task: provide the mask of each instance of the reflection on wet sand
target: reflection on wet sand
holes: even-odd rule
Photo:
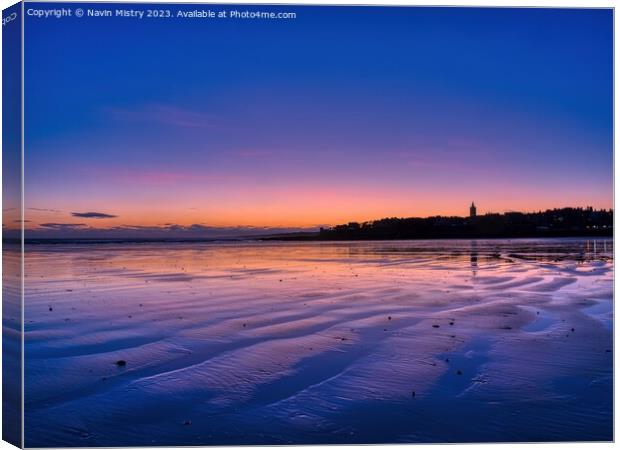
[[[292,243],[81,244],[33,245],[27,254],[26,331],[26,433],[28,446],[159,445],[317,443],[588,440],[611,440],[612,344],[612,240],[552,239],[536,240],[423,241]]]
[[[477,241],[473,240],[472,242],[471,240],[471,248],[470,259],[472,274],[474,276],[476,276],[478,268],[478,256],[477,245]]]

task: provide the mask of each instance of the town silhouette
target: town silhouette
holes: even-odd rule
[[[514,212],[477,214],[477,206],[472,202],[467,217],[451,216],[437,216],[422,218],[415,217],[405,218],[388,218],[360,223],[352,222],[328,228],[322,228],[315,238],[326,240],[423,239],[454,238],[511,238],[544,237],[599,236],[613,236],[613,210],[573,207],[559,208],[536,212]]]

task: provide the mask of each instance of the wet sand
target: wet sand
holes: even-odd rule
[[[552,239],[544,240],[412,241],[325,243],[269,243],[34,245],[27,248],[25,416],[27,446],[185,445],[596,440],[612,440],[612,311],[613,249],[611,240]]]

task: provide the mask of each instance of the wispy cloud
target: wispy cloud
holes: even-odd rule
[[[186,128],[209,128],[217,125],[216,119],[211,115],[203,112],[162,104],[148,104],[133,109],[115,108],[106,108],[106,112],[116,119],[125,121],[155,123]]]
[[[53,209],[41,208],[29,207],[28,210],[44,212],[51,212],[58,213],[62,211],[55,209]]]
[[[98,212],[72,212],[71,215],[75,217],[84,218],[104,219],[111,218],[115,218],[119,216]]]
[[[264,158],[268,157],[277,156],[277,152],[273,150],[269,150],[260,148],[255,149],[249,148],[242,148],[244,149],[235,150],[230,153],[235,156],[245,158]]]
[[[201,224],[181,225],[171,223],[159,226],[122,225],[109,228],[90,227],[83,223],[44,223],[35,228],[26,230],[29,238],[66,238],[77,239],[81,238],[118,239],[140,239],[144,238],[159,239],[181,239],[185,238],[202,239],[235,238],[261,236],[304,231],[317,231],[319,228],[269,227],[239,226],[229,227],[220,227]]]
[[[87,225],[83,223],[41,223],[39,227],[52,230],[59,230],[63,231],[72,230],[79,230]]]
[[[226,173],[207,172],[197,169],[194,171],[183,169],[178,169],[172,168],[166,169],[150,168],[104,167],[90,168],[84,169],[82,173],[92,179],[109,182],[128,184],[135,187],[137,185],[162,186],[166,186],[182,184],[205,183],[211,182],[224,183],[235,183],[248,180],[248,176]]]

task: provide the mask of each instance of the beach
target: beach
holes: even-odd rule
[[[367,443],[513,441],[599,441],[612,439],[613,333],[613,239],[557,239],[325,242],[99,243],[35,244],[26,246],[25,337],[25,444],[30,447],[79,446]]]

